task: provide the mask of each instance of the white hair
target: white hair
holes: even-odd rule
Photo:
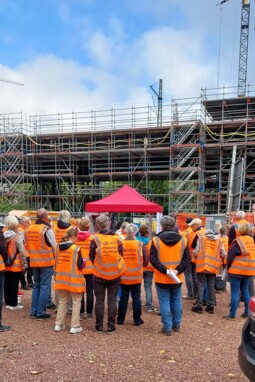
[[[4,222],[5,226],[9,229],[14,229],[18,227],[19,223],[17,217],[16,217],[12,215],[9,215],[5,218]]]
[[[236,218],[240,220],[245,218],[245,212],[243,211],[237,211],[236,214]]]
[[[131,223],[129,224],[127,224],[125,229],[127,234],[134,234],[134,235],[138,232],[138,228],[135,224]]]
[[[67,210],[61,210],[59,213],[58,220],[59,220],[65,223],[69,223],[71,218],[71,215],[69,211]]]

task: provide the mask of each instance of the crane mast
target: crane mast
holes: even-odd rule
[[[247,75],[248,53],[249,32],[250,10],[250,0],[242,0],[241,21],[240,43],[239,60],[238,83],[238,97],[242,97],[245,96],[246,92]]]

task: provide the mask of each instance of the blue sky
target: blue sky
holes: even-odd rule
[[[164,101],[168,102],[173,97],[185,97],[189,95],[199,95],[201,87],[216,87],[218,80],[218,64],[220,7],[215,6],[219,0],[72,0],[0,0],[0,78],[24,82],[24,87],[1,83],[0,101],[0,112],[10,112],[22,110],[27,112],[40,113],[95,108],[124,105],[145,105],[151,102],[151,93],[149,85],[153,84],[156,90],[159,78],[163,79]],[[222,7],[222,28],[219,85],[237,85],[237,75],[239,46],[241,5],[239,0],[231,0]],[[254,43],[255,39],[254,22],[255,6],[252,1],[248,82],[254,83],[255,50]]]

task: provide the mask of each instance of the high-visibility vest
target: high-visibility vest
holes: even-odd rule
[[[124,251],[123,256],[126,266],[126,271],[122,274],[121,279],[121,284],[130,285],[138,284],[142,283],[143,277],[143,243],[139,242],[139,241],[135,239],[133,240],[123,240],[123,249]]]
[[[242,254],[238,256],[235,256],[231,266],[228,270],[229,274],[245,276],[254,276],[255,274],[255,246],[253,238],[248,235],[242,235],[244,236],[239,236],[236,240],[241,250]]]
[[[80,247],[80,251],[83,259],[84,260],[86,261],[86,265],[82,272],[85,275],[93,274],[93,265],[89,257],[90,248],[90,244],[93,238],[93,236],[91,235],[84,240],[78,240],[78,238],[75,242],[76,245]]]
[[[26,228],[24,226],[20,225],[19,226],[19,231],[23,234],[24,238],[24,244],[25,254],[27,258],[30,257],[27,247],[27,243],[25,241],[25,232]]]
[[[19,234],[15,234],[11,239],[8,244],[8,252],[11,258],[13,258],[17,252],[16,258],[11,266],[6,266],[5,269],[6,271],[13,272],[21,272],[23,268],[22,263],[22,258],[20,253],[17,253],[18,249],[17,248],[17,240],[19,236]]]
[[[234,225],[236,236],[237,239],[240,235],[241,237],[240,231],[239,233],[239,228],[241,224],[245,223],[249,224],[251,230],[252,232],[252,224],[250,223],[245,219],[242,219],[240,220],[236,223]]]
[[[60,243],[62,238],[66,233],[67,230],[73,226],[70,225],[69,227],[65,228],[60,228],[56,225],[54,228],[54,233],[57,245],[58,244]]]
[[[159,261],[169,269],[171,268],[173,271],[181,263],[183,256],[184,251],[187,244],[186,238],[182,237],[179,242],[172,246],[167,246],[163,241],[158,238],[160,237],[155,237],[151,240],[153,240],[154,245],[157,250]],[[155,282],[165,284],[177,284],[174,280],[165,274],[162,273],[155,269]],[[183,273],[177,276],[183,283]]]
[[[147,265],[147,266],[144,267],[143,270],[146,271],[154,272],[154,268],[151,263],[150,260],[149,260]],[[148,259],[150,259],[150,255],[151,241],[150,241],[145,245],[144,246],[147,252],[148,258]]]
[[[122,257],[118,251],[118,237],[114,235],[110,235],[96,234],[94,237],[97,246],[96,253],[93,266],[93,272],[94,276],[104,279],[108,280],[112,280],[117,278],[121,276],[126,269],[125,263]]]
[[[187,240],[187,244],[190,252],[191,260],[194,264],[195,262],[195,257],[193,253],[194,249],[192,248],[191,247],[192,244],[194,239],[197,234],[197,233],[193,231],[191,227],[188,227],[184,232],[184,236]]]
[[[5,265],[3,259],[3,258],[0,254],[0,271],[4,271],[5,269]]]
[[[30,267],[47,267],[55,265],[55,260],[53,251],[53,247],[48,246],[45,240],[45,235],[49,227],[43,224],[31,224],[25,232],[25,239],[30,257]]]
[[[196,260],[196,272],[201,273],[206,272],[212,274],[217,274],[220,268],[221,263],[222,263],[220,255],[223,243],[220,238],[215,240],[211,240],[205,236],[200,236],[198,240],[199,240],[199,251]]]
[[[228,254],[229,244],[228,245],[229,241],[229,240],[227,236],[221,236],[220,238],[224,245],[224,247],[226,254]],[[223,260],[223,264],[226,265],[227,263],[227,255],[226,255]]]
[[[73,244],[68,249],[60,250],[58,246],[56,253],[56,278],[54,288],[56,290],[64,290],[75,293],[84,293],[86,289],[85,286],[85,279],[81,270],[78,269],[77,264],[78,256],[80,248]]]

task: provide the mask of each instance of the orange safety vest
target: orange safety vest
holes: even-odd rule
[[[25,241],[25,236],[24,239],[24,244],[25,254],[27,258],[30,257],[27,247],[27,245]],[[26,231],[25,227],[24,227],[21,225],[19,225],[19,230],[23,235],[24,237],[25,233],[25,229]]]
[[[0,254],[0,271],[4,271],[5,269],[5,265],[2,257]]]
[[[184,251],[187,244],[186,238],[182,237],[179,242],[172,246],[167,246],[163,241],[158,238],[160,237],[155,237],[152,239],[156,249],[157,249],[159,261],[169,269],[175,269],[181,263]],[[155,282],[165,284],[177,284],[174,280],[165,274],[162,273],[155,269]],[[183,281],[183,273],[176,276],[181,280],[181,284]]]
[[[17,255],[12,265],[8,266],[5,267],[5,270],[11,272],[21,272],[23,269],[22,262],[22,258],[20,253],[18,253],[16,252],[18,251],[17,246],[17,240],[19,236],[19,234],[15,234],[11,239],[8,244],[8,252],[11,258],[13,258],[15,255],[17,253]]]
[[[80,248],[73,244],[68,249],[64,250],[57,249],[56,258],[56,278],[54,288],[56,290],[63,290],[68,291],[74,293],[83,293],[86,291],[85,284],[85,279],[81,270],[78,269],[77,264],[78,256]]]
[[[71,224],[69,227],[65,228],[58,228],[58,226],[56,225],[53,230],[54,232],[55,238],[58,245],[60,243],[62,238],[66,233],[67,230],[73,226]]]
[[[205,236],[199,236],[199,251],[196,260],[196,273],[204,273],[217,274],[220,268],[222,262],[221,259],[220,254],[223,243],[221,239],[211,240]]]
[[[192,244],[194,239],[197,234],[197,233],[193,231],[191,227],[188,227],[184,232],[184,236],[187,240],[187,244],[190,252],[191,260],[194,264],[195,262],[195,258],[193,253],[194,249],[192,248],[191,247]]]
[[[240,248],[242,253],[240,256],[236,256],[233,261],[231,266],[228,270],[229,274],[244,276],[254,276],[255,274],[255,246],[253,238],[248,235],[242,235],[244,236],[239,236],[236,240]]]
[[[118,251],[118,237],[114,235],[95,234],[94,239],[97,245],[96,254],[93,265],[94,267],[93,272],[94,276],[104,279],[108,280],[112,280],[118,278],[123,274],[126,269],[125,263],[122,257]]]
[[[30,257],[30,267],[49,267],[54,265],[55,263],[53,248],[47,245],[44,236],[49,228],[43,224],[31,224],[25,232],[25,239]]]
[[[228,254],[229,244],[228,246],[229,240],[227,236],[221,236],[220,238],[224,245],[224,250],[225,248],[226,254],[227,254]],[[226,255],[224,259],[223,260],[223,264],[226,265],[227,263],[227,255]]]
[[[93,265],[89,257],[90,248],[90,244],[93,238],[93,236],[91,235],[84,240],[78,240],[78,238],[75,242],[76,245],[80,247],[80,251],[83,259],[84,260],[86,261],[86,265],[82,272],[85,275],[93,274]]]
[[[146,271],[154,272],[154,268],[151,264],[150,260],[149,261],[147,265],[147,266],[144,267],[143,270]],[[147,251],[148,259],[150,259],[150,250],[151,246],[151,241],[149,241],[145,246],[145,247]]]
[[[123,258],[125,262],[126,266],[126,271],[122,274],[121,279],[121,284],[130,285],[138,284],[142,283],[143,277],[143,243],[139,242],[139,241],[135,239],[133,240],[123,240],[123,247],[124,251]]]

